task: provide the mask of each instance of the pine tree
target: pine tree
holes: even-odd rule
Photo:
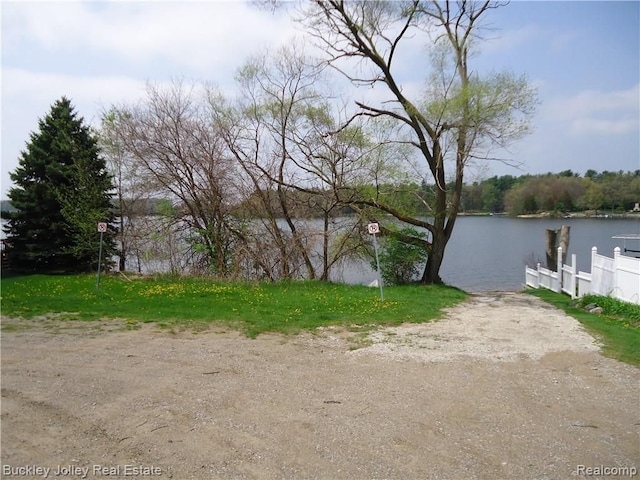
[[[107,171],[105,161],[100,157],[97,138],[77,115],[69,99],[63,97],[52,105],[50,113],[38,121],[39,131],[31,134],[25,150],[21,154],[19,165],[10,177],[16,186],[9,191],[11,202],[17,211],[9,214],[8,225],[5,229],[9,246],[8,252],[11,268],[18,271],[39,272],[74,272],[89,271],[98,267],[99,235],[96,228],[98,222],[112,223],[111,199],[112,181]],[[104,265],[108,266],[115,248],[113,228],[109,228],[104,237]]]

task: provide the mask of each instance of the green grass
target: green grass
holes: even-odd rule
[[[200,328],[204,325],[224,325],[240,329],[251,338],[265,332],[293,333],[323,326],[336,325],[352,329],[365,328],[375,325],[394,325],[406,322],[426,322],[440,317],[442,309],[462,301],[467,296],[463,291],[447,286],[406,286],[385,288],[385,300],[381,302],[378,289],[320,282],[254,283],[248,284],[216,282],[198,278],[141,278],[128,280],[118,275],[102,276],[100,288],[96,288],[96,277],[92,275],[64,276],[31,275],[3,278],[1,284],[2,315],[13,318],[31,318],[52,314],[61,319],[95,320],[102,319],[122,319],[129,322],[152,322],[168,327]]]
[[[593,296],[586,296],[574,302],[569,296],[544,289],[529,289],[525,291],[536,296],[549,303],[563,310],[582,324],[603,343],[602,352],[608,356],[633,365],[640,365],[640,306],[618,301],[609,297]],[[603,314],[592,314],[584,310],[584,306],[594,303],[603,308]]]

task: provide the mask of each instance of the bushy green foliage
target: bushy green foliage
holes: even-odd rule
[[[380,242],[379,257],[381,275],[385,285],[401,285],[413,282],[424,266],[428,255],[425,247],[415,242],[411,243],[406,240],[406,236],[415,239],[419,239],[424,238],[424,234],[411,227],[407,227],[399,229],[391,226],[389,235],[382,237]],[[371,263],[372,267],[377,270],[375,259]]]
[[[619,318],[636,326],[640,326],[640,305],[638,305],[616,299],[611,297],[596,295],[585,295],[579,299],[576,305],[580,308],[584,308],[588,305],[595,305],[603,309],[603,314],[609,316]]]
[[[587,210],[627,211],[632,209],[639,200],[640,184],[640,169],[633,172],[605,172],[599,173],[589,169],[582,178],[570,169],[556,174],[528,175],[513,177],[509,175],[489,178],[471,185],[465,185],[462,192],[462,210],[469,212],[506,212],[512,215],[529,214],[545,211],[559,211],[566,212],[580,210]]]
[[[96,230],[98,222],[112,223],[113,219],[110,201],[113,186],[104,161],[99,155],[96,137],[77,115],[69,100],[64,97],[53,104],[48,115],[39,121],[39,132],[32,133],[15,171],[10,174],[16,186],[9,191],[11,202],[16,211],[5,214],[9,221],[5,229],[10,247],[8,253],[11,269],[30,272],[76,272],[93,270],[98,266],[99,236]],[[108,262],[115,248],[113,240],[114,231],[110,229],[104,236],[104,259]]]

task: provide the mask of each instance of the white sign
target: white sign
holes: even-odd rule
[[[368,224],[368,231],[370,234],[374,234],[379,233],[380,229],[379,228],[379,224],[377,223],[372,223]]]
[[[100,221],[97,225],[97,231],[100,232],[106,232],[107,230],[107,223],[101,222]]]

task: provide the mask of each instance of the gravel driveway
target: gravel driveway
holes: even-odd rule
[[[627,478],[640,468],[640,369],[600,356],[597,343],[574,319],[526,294],[478,294],[453,309],[440,322],[376,330],[363,345],[351,333],[330,328],[298,336],[263,335],[252,341],[232,331],[166,332],[149,325],[134,331],[120,331],[118,322],[24,322],[2,319],[2,478],[341,479],[526,479]]]

